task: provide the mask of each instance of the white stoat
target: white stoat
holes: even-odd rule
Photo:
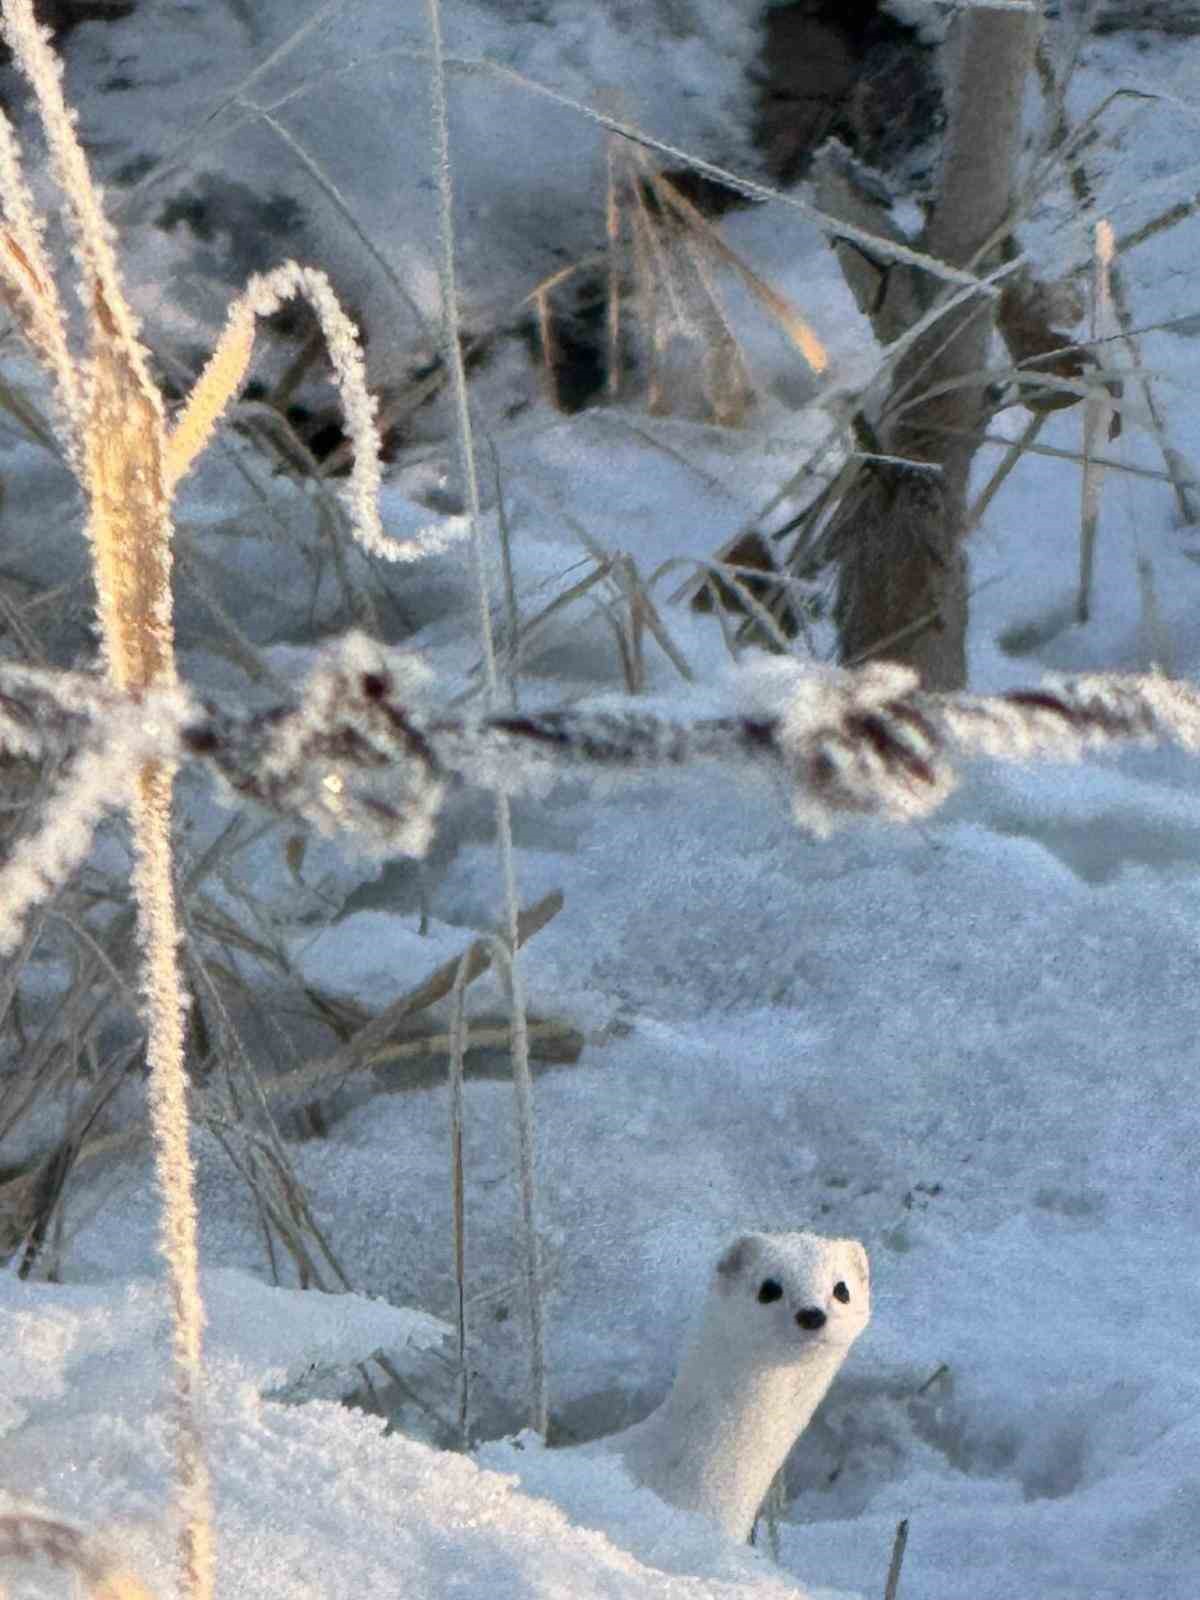
[[[869,1262],[860,1242],[795,1232],[744,1235],[727,1248],[718,1260],[708,1297],[691,1333],[674,1385],[663,1403],[644,1420],[598,1444],[620,1453],[631,1475],[674,1506],[704,1514],[736,1540],[747,1540],[767,1489],[796,1439],[804,1430],[870,1315]]]

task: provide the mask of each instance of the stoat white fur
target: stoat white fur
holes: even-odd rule
[[[642,1421],[600,1443],[620,1453],[631,1475],[673,1505],[706,1515],[735,1540],[747,1540],[769,1485],[798,1436],[803,1432],[870,1315],[869,1262],[860,1242],[795,1232],[744,1235],[731,1244],[718,1259],[709,1294],[690,1336],[673,1387],[661,1405]]]

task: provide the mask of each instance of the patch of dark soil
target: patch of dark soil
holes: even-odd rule
[[[908,168],[922,147],[930,145],[945,119],[934,51],[871,0],[793,0],[792,4],[769,6],[763,17],[764,48],[753,71],[759,93],[753,138],[777,183],[792,184],[806,175],[813,154],[828,137],[837,136],[864,161],[890,172]]]

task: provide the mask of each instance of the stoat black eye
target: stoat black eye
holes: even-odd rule
[[[777,1300],[782,1297],[783,1291],[781,1284],[775,1279],[768,1278],[762,1282],[757,1297],[760,1303],[769,1303]]]
[[[850,1291],[844,1281],[840,1281],[835,1284],[832,1292],[835,1299],[842,1303],[848,1303],[850,1299]]]

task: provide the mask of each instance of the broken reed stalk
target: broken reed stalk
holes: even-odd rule
[[[1090,387],[1083,406],[1080,518],[1080,568],[1076,618],[1080,624],[1088,621],[1104,469],[1094,458],[1110,409],[1108,393],[1102,386]],[[1093,344],[1107,332],[1111,302],[1111,277],[1114,258],[1114,234],[1110,223],[1101,218],[1096,224],[1094,232],[1094,262],[1089,312],[1089,335]]]

